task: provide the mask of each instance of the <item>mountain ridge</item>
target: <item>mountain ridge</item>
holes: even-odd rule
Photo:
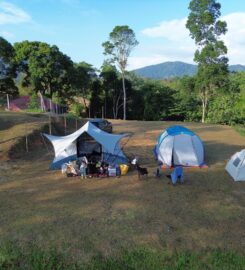
[[[133,72],[137,75],[144,78],[155,79],[169,79],[177,77],[189,76],[193,76],[196,74],[197,70],[197,65],[193,64],[186,63],[181,61],[167,61],[169,62],[165,62],[158,64],[143,67],[132,71]],[[240,64],[236,64],[238,65],[230,65],[229,68],[230,71],[233,72],[245,71],[245,66]]]

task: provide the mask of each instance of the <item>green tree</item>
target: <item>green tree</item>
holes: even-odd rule
[[[89,64],[85,62],[79,62],[81,63],[74,64],[74,71],[72,75],[72,83],[73,87],[75,90],[75,95],[83,98],[83,101],[87,115],[88,117],[89,108],[89,104],[87,104],[87,99],[91,98],[90,97],[91,87],[93,80],[97,77],[96,72],[96,70]]]
[[[138,45],[138,41],[137,41],[133,30],[128,27],[129,26],[123,25],[125,26],[116,26],[110,34],[109,37],[109,41],[104,42],[102,45],[104,48],[104,53],[105,55],[109,55],[111,58],[112,63],[116,63],[118,66],[122,76],[123,96],[123,118],[125,121],[127,117],[126,112],[126,107],[127,97],[125,83],[125,73],[128,60],[130,54],[133,48]]]
[[[186,25],[190,32],[190,36],[194,39],[199,48],[195,51],[194,61],[198,63],[198,70],[196,78],[196,87],[199,91],[199,95],[202,102],[202,122],[205,122],[206,115],[207,113],[209,100],[216,91],[228,86],[228,58],[226,57],[227,49],[223,42],[219,39],[221,35],[227,32],[226,22],[218,20],[221,14],[220,10],[222,6],[214,0],[192,0],[189,5],[190,13]]]
[[[231,90],[230,89],[231,94],[235,93],[237,97],[237,101],[233,109],[235,113],[235,114],[239,116],[236,120],[235,122],[239,124],[245,124],[245,72],[236,72],[238,73],[230,74],[231,88],[230,86]]]
[[[59,96],[65,96],[69,97],[71,88],[71,75],[73,72],[73,63],[70,58],[61,52],[59,50],[57,46],[50,46],[49,44],[41,42],[34,42],[24,41],[19,43],[15,43],[14,47],[16,54],[15,58],[16,62],[19,66],[19,70],[25,74],[24,82],[23,82],[25,86],[29,85],[33,86],[35,92],[39,91],[43,94],[48,96],[51,98],[54,93],[57,92]]]
[[[173,90],[168,87],[163,85],[161,82],[155,81],[146,81],[143,88],[143,92],[145,93],[144,98],[145,98],[144,111],[144,119],[147,120],[156,120],[167,119],[169,115],[169,111],[170,109],[173,105]]]
[[[105,116],[112,116],[112,118],[117,119],[119,111],[123,104],[122,95],[122,93],[120,87],[119,75],[117,70],[116,67],[106,62],[102,65],[101,70],[100,77],[102,80],[102,85],[104,92],[104,98]]]
[[[198,121],[200,121],[201,117],[200,112],[200,100],[201,99],[197,98],[197,94],[195,88],[195,77],[191,77],[185,76],[182,78],[177,78],[171,81],[166,83],[170,88],[174,89],[174,93],[173,95],[174,101],[173,105],[170,110],[170,112],[169,119],[174,120]]]
[[[31,111],[41,111],[40,106],[38,99],[38,97],[37,93],[34,92],[30,97],[30,99],[28,105],[28,110]]]
[[[103,97],[102,89],[101,85],[101,81],[98,79],[94,79],[91,86],[91,91],[90,108],[90,116],[93,117],[101,117],[102,115]]]
[[[4,97],[7,93],[8,94],[14,97],[18,95],[18,88],[15,86],[14,79],[16,77],[15,66],[13,61],[14,57],[14,50],[12,46],[8,41],[1,37],[0,38],[0,96]]]
[[[73,115],[77,117],[81,117],[82,113],[84,109],[83,105],[79,103],[75,102],[74,102],[70,105],[69,110],[69,112]]]
[[[131,97],[128,103],[128,111],[127,116],[128,114],[128,119],[135,120],[142,120],[144,115],[145,101],[145,90],[146,88],[144,87],[147,80],[141,78],[136,76],[134,72],[130,72],[128,73],[127,74],[127,78],[131,85],[130,88],[131,92],[130,93],[130,97]]]

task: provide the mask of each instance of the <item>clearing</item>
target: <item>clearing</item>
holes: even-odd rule
[[[214,249],[218,248],[238,251],[244,254],[245,246],[245,183],[235,183],[223,168],[231,155],[245,146],[245,139],[230,127],[217,125],[194,123],[181,123],[198,134],[204,142],[205,146],[206,162],[209,168],[201,169],[185,169],[186,184],[174,187],[168,184],[168,179],[163,175],[159,180],[152,176],[157,167],[152,153],[157,137],[165,127],[177,123],[169,122],[153,122],[112,120],[114,132],[132,132],[133,136],[124,147],[125,153],[131,158],[135,155],[139,156],[139,162],[150,170],[149,180],[139,181],[136,172],[132,170],[125,176],[118,178],[80,180],[79,177],[67,178],[58,171],[50,171],[49,166],[53,158],[53,152],[49,153],[38,132],[29,143],[28,153],[25,152],[25,140],[16,138],[32,131],[48,123],[48,117],[44,115],[18,114],[1,112],[0,117],[0,210],[1,214],[0,225],[0,242],[13,241],[24,247],[33,242],[42,248],[55,247],[70,254],[73,258],[86,261],[99,252],[105,255],[115,255],[123,248],[127,249],[141,246],[173,251],[197,250]],[[166,170],[164,174],[170,173]]]

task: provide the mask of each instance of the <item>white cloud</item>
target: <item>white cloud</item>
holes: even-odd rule
[[[1,2],[0,5],[0,25],[7,24],[17,24],[31,21],[31,16],[23,10],[20,8],[10,3],[6,2]]]
[[[222,39],[224,40],[225,44],[228,48],[228,55],[230,64],[245,64],[245,13],[243,12],[238,12],[236,13],[232,13],[222,17],[221,19],[227,22],[227,26],[228,30],[226,34]]]
[[[158,26],[144,29],[142,32],[145,35],[149,37],[163,37],[168,39],[169,40],[174,41],[178,41],[182,39],[185,39],[189,37],[189,33],[185,26],[187,18],[182,18],[184,19],[177,20],[177,19],[169,21],[165,21],[161,22]]]
[[[1,33],[0,31],[0,35],[7,39],[9,39],[14,38],[14,34],[10,32],[6,31],[2,31]]]
[[[194,41],[189,37],[189,30],[185,26],[187,18],[178,19],[162,22],[156,26],[147,28],[142,30],[143,35],[151,39],[155,38],[155,45],[150,47],[146,47],[142,43],[139,52],[137,56],[130,57],[129,62],[129,68],[130,70],[150,65],[158,64],[167,61],[181,61],[189,63],[193,63],[193,59],[196,48]],[[222,17],[220,19],[227,22],[228,32],[222,38],[228,48],[228,56],[230,64],[245,64],[245,12],[238,12],[236,13],[232,13]],[[159,37],[161,42],[159,45]]]

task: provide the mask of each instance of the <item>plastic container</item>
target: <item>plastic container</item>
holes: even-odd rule
[[[129,166],[125,164],[122,164],[120,165],[121,175],[126,175],[128,171],[129,167]]]
[[[108,175],[112,177],[113,175],[113,177],[117,176],[116,172],[116,168],[111,167],[111,169],[109,166],[108,171]]]

